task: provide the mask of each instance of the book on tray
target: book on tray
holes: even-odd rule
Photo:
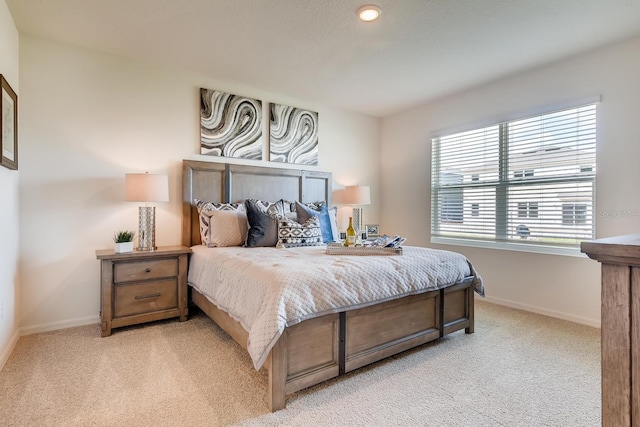
[[[395,248],[399,248],[407,239],[398,235],[391,237],[387,235],[382,235],[374,240],[367,242],[365,242],[365,246],[380,247]]]

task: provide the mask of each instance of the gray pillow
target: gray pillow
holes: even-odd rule
[[[278,239],[277,228],[277,213],[270,214],[268,211],[272,203],[262,201],[255,199],[248,199],[244,201],[249,229],[248,228],[246,241],[244,247],[275,247]]]

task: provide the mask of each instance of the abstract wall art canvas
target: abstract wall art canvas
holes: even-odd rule
[[[270,161],[310,165],[318,165],[318,113],[304,109],[274,103],[270,105]]]
[[[201,154],[257,160],[261,160],[263,149],[262,110],[262,101],[214,90],[200,88],[201,112]]]

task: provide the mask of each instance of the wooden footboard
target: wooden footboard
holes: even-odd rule
[[[286,328],[283,334],[271,351],[265,365],[269,370],[268,398],[270,411],[275,411],[284,408],[286,395],[311,386],[382,359],[428,342],[455,331],[465,329],[466,333],[474,333],[474,310],[473,277],[469,277],[459,283],[443,289],[405,297],[363,308],[314,318]],[[248,333],[238,323],[196,291],[192,289],[192,301],[199,307],[246,350]]]
[[[356,310],[346,312],[346,344],[344,372],[348,372],[387,357],[436,339],[440,337],[440,305],[441,291],[432,291],[395,300]]]

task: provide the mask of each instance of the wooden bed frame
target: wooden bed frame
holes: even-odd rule
[[[452,332],[462,329],[467,333],[474,333],[474,303],[473,276],[440,290],[430,291],[362,308],[313,318],[287,328],[271,351],[265,365],[269,372],[268,402],[271,412],[284,408],[287,395],[403,351],[437,339]],[[193,202],[194,198],[214,202],[235,202],[250,198],[269,200],[285,199],[306,202],[325,200],[331,205],[331,173],[313,171],[262,167],[183,160],[183,205],[182,242],[186,247],[200,244],[198,213]],[[246,350],[248,334],[241,325],[195,290],[191,288],[191,301],[203,311]]]

